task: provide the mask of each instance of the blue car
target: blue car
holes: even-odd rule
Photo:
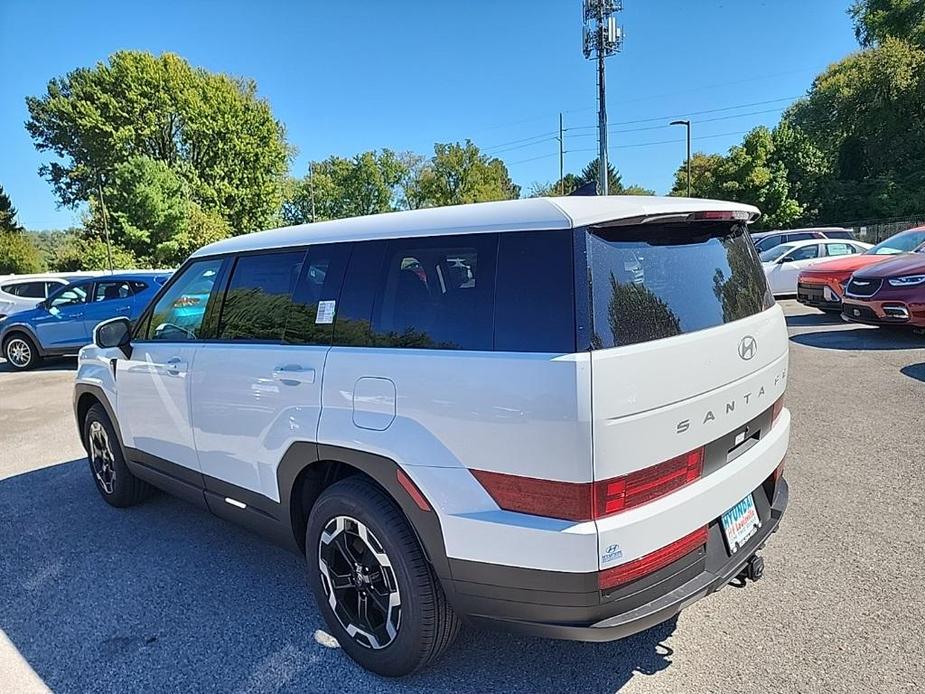
[[[94,327],[104,320],[124,316],[132,320],[138,317],[151,299],[169,277],[169,272],[132,272],[100,276],[76,281],[55,291],[35,308],[10,315],[0,322],[0,343],[3,355],[15,370],[25,370],[35,367],[44,357],[76,354],[81,347],[91,342]]]

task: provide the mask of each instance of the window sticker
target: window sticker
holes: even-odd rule
[[[329,324],[333,323],[335,311],[336,301],[334,300],[328,300],[324,301],[319,301],[318,306],[315,323],[318,324]]]

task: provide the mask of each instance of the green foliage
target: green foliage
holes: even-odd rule
[[[861,45],[867,47],[883,44],[888,38],[900,38],[925,47],[925,0],[856,0],[848,11],[854,22],[855,36]]]
[[[599,183],[599,158],[595,158],[585,166],[577,177],[576,184],[576,188],[591,182]],[[612,163],[608,160],[607,165],[608,194],[613,195],[618,195],[623,193],[622,176],[617,172]]]
[[[407,173],[406,165],[399,156],[390,150],[383,150],[379,153],[371,151],[359,154],[350,159],[334,156],[311,165],[309,173],[303,179],[289,180],[282,209],[282,217],[285,223],[296,224],[388,212],[398,208],[400,192],[399,187]]]
[[[775,133],[762,126],[753,130],[746,135],[741,145],[733,146],[725,156],[719,155],[694,154],[691,159],[692,196],[697,197],[731,200],[755,205],[763,212],[758,227],[775,228],[789,226],[803,214],[804,208],[792,194],[787,169],[779,157]],[[671,195],[687,195],[686,167],[683,162],[676,173]]]
[[[53,270],[61,272],[87,271],[94,270],[109,270],[109,264],[106,244],[104,240],[93,236],[75,234],[70,236],[58,249],[50,265]],[[114,244],[112,250],[112,267],[117,270],[150,267],[150,265],[141,262],[130,252]]]
[[[5,232],[20,232],[24,229],[16,220],[17,211],[12,205],[11,200],[0,184],[0,233]]]
[[[623,195],[655,196],[656,192],[654,190],[646,188],[642,186],[634,184],[623,188],[620,194]]]
[[[821,153],[823,164],[809,195],[818,202],[819,217],[825,219],[859,219],[920,213],[925,207],[925,104],[925,50],[898,39],[888,37],[878,46],[853,55],[831,66],[816,79],[807,97],[794,104],[784,116],[784,121],[801,130]]]
[[[42,270],[42,262],[40,253],[28,234],[23,233],[19,230],[1,229],[0,234],[0,274],[22,274],[38,272]]]
[[[435,144],[433,157],[423,165],[415,178],[406,184],[406,197],[412,198],[414,207],[427,207],[519,198],[520,188],[512,182],[506,166],[501,160],[481,153],[476,145],[468,140],[463,144]]]
[[[268,102],[257,98],[255,82],[191,67],[184,59],[169,53],[157,57],[147,52],[121,51],[91,68],[80,68],[49,82],[44,96],[26,98],[30,118],[25,125],[37,148],[60,158],[41,167],[40,171],[51,183],[61,204],[72,207],[89,200],[101,183],[106,187],[117,174],[118,167],[135,157],[144,156],[170,166],[189,188],[193,200],[206,209],[218,211],[238,234],[264,227],[273,217],[281,201],[279,184],[286,171],[289,154],[282,125],[273,118]]]

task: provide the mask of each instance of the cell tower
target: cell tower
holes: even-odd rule
[[[588,59],[597,59],[598,65],[599,138],[599,154],[598,187],[599,194],[608,195],[607,124],[605,74],[605,59],[621,51],[623,43],[623,32],[616,19],[616,13],[623,10],[622,0],[583,0],[583,54]]]

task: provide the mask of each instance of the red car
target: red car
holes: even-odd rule
[[[899,233],[874,246],[864,253],[820,262],[801,272],[798,279],[797,298],[801,303],[824,311],[841,312],[845,286],[853,273],[866,267],[883,261],[891,256],[908,253],[925,247],[925,227],[917,227]]]
[[[916,253],[904,254],[863,269],[853,274],[847,285],[842,305],[842,317],[852,321],[877,325],[904,325],[925,329],[925,250]]]

